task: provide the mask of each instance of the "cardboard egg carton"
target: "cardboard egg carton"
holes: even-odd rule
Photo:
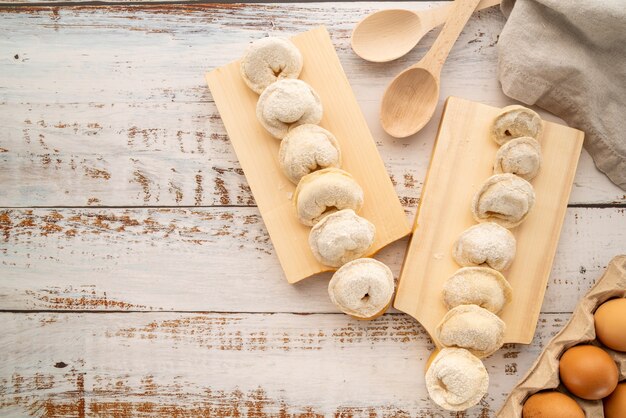
[[[596,340],[593,314],[598,307],[609,299],[620,297],[626,297],[626,255],[621,255],[616,257],[611,261],[604,274],[578,304],[570,320],[565,326],[549,343],[524,377],[513,389],[507,398],[504,405],[497,414],[497,418],[521,418],[523,405],[528,397],[539,391],[555,389],[566,394],[575,400],[585,412],[587,417],[604,417],[602,400],[594,401],[583,400],[573,395],[559,381],[559,359],[564,351],[573,346],[586,343],[596,345],[606,350],[618,365],[620,376],[620,381],[626,380],[626,353],[618,352],[608,349]]]

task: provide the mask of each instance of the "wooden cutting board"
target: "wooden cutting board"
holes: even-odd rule
[[[301,225],[297,220],[291,198],[296,187],[282,173],[278,164],[279,141],[268,134],[257,120],[255,112],[258,96],[247,87],[241,78],[238,61],[216,69],[206,74],[206,79],[230,139],[251,189],[288,282],[294,283],[314,274],[332,269],[317,262],[308,246],[308,235],[311,228]],[[410,233],[410,226],[359,106],[349,84],[325,27],[319,27],[310,31],[294,36],[292,40],[302,53],[304,60],[303,70],[299,78],[311,85],[320,96],[324,109],[324,115],[320,124],[336,136],[342,151],[343,169],[351,173],[364,190],[365,202],[360,214],[376,226],[376,237],[371,249],[372,254],[392,242]]]
[[[493,161],[499,147],[489,136],[490,124],[501,109],[450,96],[445,106],[414,226],[414,231],[401,273],[394,307],[409,314],[419,321],[432,336],[436,327],[446,312],[441,295],[442,285],[459,267],[452,258],[452,245],[461,232],[476,223],[471,215],[471,203],[473,196],[487,178],[493,174]],[[583,132],[555,123],[545,122],[541,143],[543,164],[539,174],[532,181],[536,194],[535,204],[527,218],[520,226],[511,230],[517,241],[517,253],[512,266],[503,273],[513,288],[513,300],[499,314],[506,324],[505,342],[528,344],[532,341],[556,250],[571,188],[584,138]]]

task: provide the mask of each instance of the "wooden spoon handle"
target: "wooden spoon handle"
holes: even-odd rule
[[[434,8],[417,12],[415,13],[419,14],[420,18],[424,25],[425,33],[440,25],[444,24],[451,11],[455,4],[453,3],[442,6],[434,7]],[[502,0],[481,0],[475,10],[480,10],[500,4]]]
[[[444,63],[452,47],[462,31],[467,22],[476,8],[480,0],[455,0],[443,28],[432,46],[428,52],[424,57],[416,66],[428,68],[434,74],[439,74]]]

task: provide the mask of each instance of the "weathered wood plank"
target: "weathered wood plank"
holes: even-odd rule
[[[0,309],[23,310],[37,309],[72,310],[166,310],[244,312],[336,312],[327,297],[327,274],[292,285],[286,284],[267,234],[256,208],[144,209],[18,209],[0,210]],[[564,312],[572,310],[578,300],[594,282],[613,255],[625,252],[626,208],[570,208],[567,214],[543,307],[543,312]],[[381,251],[379,257],[398,275],[406,247],[406,240],[402,240]]]
[[[163,205],[253,205],[254,201],[213,103],[130,104],[118,103],[106,105],[91,104],[47,105],[0,105],[0,129],[4,134],[0,142],[4,152],[0,154],[0,179],[4,186],[0,193],[0,205],[15,206]]]
[[[3,332],[0,336],[0,406],[3,416],[83,417],[87,416],[130,417],[167,416],[260,417],[460,417],[440,409],[429,400],[423,381],[423,367],[433,345],[423,329],[409,317],[401,314],[386,315],[373,322],[359,322],[344,315],[240,314],[176,314],[172,313],[64,314],[45,313],[23,314],[2,313]],[[556,314],[541,316],[535,340],[530,346],[508,345],[486,360],[491,379],[488,395],[480,404],[461,416],[468,418],[493,416],[508,392],[529,367],[547,341],[559,330],[570,314]]]
[[[114,104],[33,104],[29,105],[11,104],[0,105],[0,202],[0,206],[10,207],[51,206],[171,206],[254,205],[254,199],[213,103],[185,103],[139,104],[118,103]],[[377,103],[367,102],[361,104],[397,192],[408,211],[414,212],[428,165],[433,141],[436,134],[436,126],[428,126],[425,137],[412,140],[390,140],[377,122]],[[588,154],[583,151],[570,200],[573,204],[624,202],[623,192],[596,170]]]
[[[0,60],[2,73],[3,101],[27,103],[93,103],[211,101],[210,95],[203,79],[203,72],[239,58],[249,41],[268,35],[287,36],[321,25],[327,26],[346,72],[356,91],[358,100],[379,100],[383,89],[393,75],[423,54],[434,39],[434,34],[429,34],[415,50],[402,59],[383,65],[365,62],[350,51],[349,40],[352,28],[361,17],[375,9],[406,6],[408,3],[365,3],[297,4],[220,4],[89,7],[90,6],[3,9],[0,46],[9,53]],[[491,101],[506,100],[494,76],[497,54],[495,42],[504,22],[503,14],[494,8],[476,12],[454,48],[444,71],[444,94],[453,91],[482,96]],[[417,8],[434,7],[437,3],[424,3],[413,6]],[[49,80],[50,84],[32,83],[41,79]],[[99,38],[97,43],[89,42],[95,37]]]
[[[255,204],[202,77],[204,71],[237,58],[249,40],[270,34],[289,35],[320,24],[328,25],[342,62],[398,192],[407,207],[415,205],[427,167],[439,117],[413,138],[400,140],[389,138],[378,124],[379,99],[386,84],[396,72],[421,56],[434,37],[430,35],[410,55],[386,66],[368,63],[355,56],[349,48],[349,32],[358,18],[374,8],[407,7],[407,3],[347,3],[341,4],[208,5],[129,7],[21,8],[0,12],[0,50],[8,52],[0,59],[0,184],[0,207],[56,206],[137,206],[250,205]],[[442,97],[453,94],[501,106],[510,102],[501,92],[495,76],[496,40],[504,20],[498,11],[494,9],[477,12],[454,49],[443,75]],[[625,194],[595,169],[589,156],[584,152],[570,201],[575,204],[626,202]],[[420,4],[411,7],[425,8],[434,4]]]

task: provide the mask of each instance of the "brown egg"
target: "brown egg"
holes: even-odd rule
[[[603,400],[604,404],[604,414],[605,418],[626,418],[626,381],[621,383],[620,383],[610,396]]]
[[[626,298],[619,298],[610,300],[601,305],[596,311],[594,315],[594,320],[597,339],[607,347],[617,351],[626,352]]]
[[[524,404],[522,412],[522,418],[585,418],[585,414],[581,407],[571,398],[559,392],[551,391],[537,393],[529,397]]]
[[[598,347],[590,345],[580,345],[571,348],[565,351],[560,360],[559,367],[560,379],[564,386],[573,394],[581,398],[588,400],[599,400],[609,395],[616,388],[618,381],[618,369],[616,364],[607,352]]]

